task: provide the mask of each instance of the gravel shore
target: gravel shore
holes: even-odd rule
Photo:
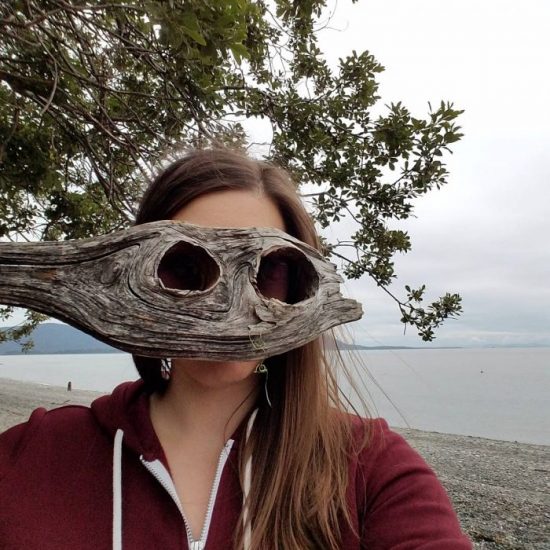
[[[394,428],[400,433],[417,449],[436,472],[449,493],[464,529],[474,542],[476,549],[498,550],[525,549],[550,549],[550,447],[407,429]],[[32,410],[38,407],[51,408],[67,404],[89,404],[99,393],[77,390],[69,392],[64,388],[60,388],[0,379],[0,433],[11,426],[26,420]]]

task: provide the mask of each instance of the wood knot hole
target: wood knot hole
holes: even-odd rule
[[[256,280],[256,289],[266,299],[275,298],[282,302],[289,304],[296,304],[314,296],[317,292],[319,287],[319,276],[315,268],[306,256],[299,249],[290,247],[282,247],[265,252],[261,257]]]
[[[170,248],[160,261],[157,273],[160,280],[165,288],[184,290],[204,291],[213,287],[218,281],[220,277],[220,268],[216,262],[205,249],[187,242],[181,241]]]

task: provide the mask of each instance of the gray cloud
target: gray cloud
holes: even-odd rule
[[[352,50],[370,50],[387,68],[380,78],[382,102],[402,100],[419,116],[427,111],[427,101],[450,100],[466,111],[460,121],[466,135],[447,160],[451,174],[448,186],[416,201],[416,217],[396,226],[408,230],[414,247],[410,254],[396,258],[397,281],[391,289],[401,295],[403,284],[419,285],[426,282],[433,298],[448,290],[462,294],[465,313],[459,320],[449,321],[439,332],[435,345],[485,345],[550,344],[550,160],[550,115],[546,104],[550,93],[550,79],[545,68],[550,39],[545,29],[550,13],[550,5],[531,0],[521,4],[491,0],[481,4],[470,0],[444,7],[436,0],[414,3],[403,1],[368,2],[350,6],[340,5],[322,39],[322,47],[333,63]],[[423,345],[412,329],[404,336],[399,314],[392,301],[366,280],[347,282],[349,294],[365,303],[366,316],[352,327],[358,341],[369,343]],[[330,237],[343,238],[349,231],[349,223],[334,225]]]

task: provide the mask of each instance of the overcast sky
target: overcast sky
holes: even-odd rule
[[[416,202],[415,217],[402,226],[410,232],[413,248],[409,254],[396,257],[396,267],[400,277],[393,288],[400,293],[404,284],[418,285],[426,283],[433,299],[448,291],[462,294],[464,312],[459,320],[449,320],[438,332],[434,345],[467,345],[550,344],[550,117],[549,113],[550,79],[548,68],[550,49],[550,3],[543,0],[507,1],[361,0],[356,4],[342,0],[338,2],[328,28],[322,32],[321,48],[334,63],[353,49],[370,51],[387,69],[379,77],[381,102],[402,101],[418,117],[427,113],[427,101],[449,100],[465,112],[459,120],[465,136],[447,159],[450,172],[449,184],[440,191],[433,191]],[[347,294],[363,302],[365,316],[351,328],[357,341],[366,344],[423,345],[413,329],[408,328],[405,337],[394,302],[366,280],[346,282]]]
[[[432,345],[494,345],[523,344],[550,345],[550,164],[549,160],[550,140],[550,77],[547,69],[550,51],[550,2],[543,0],[502,1],[374,0],[338,1],[328,27],[321,32],[321,47],[332,64],[353,50],[368,50],[387,68],[379,77],[381,102],[402,101],[417,117],[427,114],[427,101],[449,100],[466,113],[459,119],[466,137],[454,147],[454,155],[447,158],[450,171],[449,185],[416,201],[416,217],[402,226],[410,232],[413,248],[409,254],[395,258],[399,278],[392,290],[401,294],[404,283],[415,287],[425,282],[430,293],[426,298],[435,298],[448,291],[462,294],[464,311],[460,319],[447,321]],[[345,293],[363,302],[365,314],[362,320],[349,326],[357,342],[369,345],[423,345],[412,328],[404,335],[395,303],[366,279],[345,284]]]

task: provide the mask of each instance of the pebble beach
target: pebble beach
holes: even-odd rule
[[[402,434],[433,468],[450,495],[464,530],[472,540],[476,549],[537,549],[550,549],[550,447],[409,429],[393,428]],[[94,392],[78,390],[68,391],[64,388],[0,379],[0,433],[12,426],[26,420],[31,412],[38,407],[52,408],[69,404],[88,404],[101,394]]]

